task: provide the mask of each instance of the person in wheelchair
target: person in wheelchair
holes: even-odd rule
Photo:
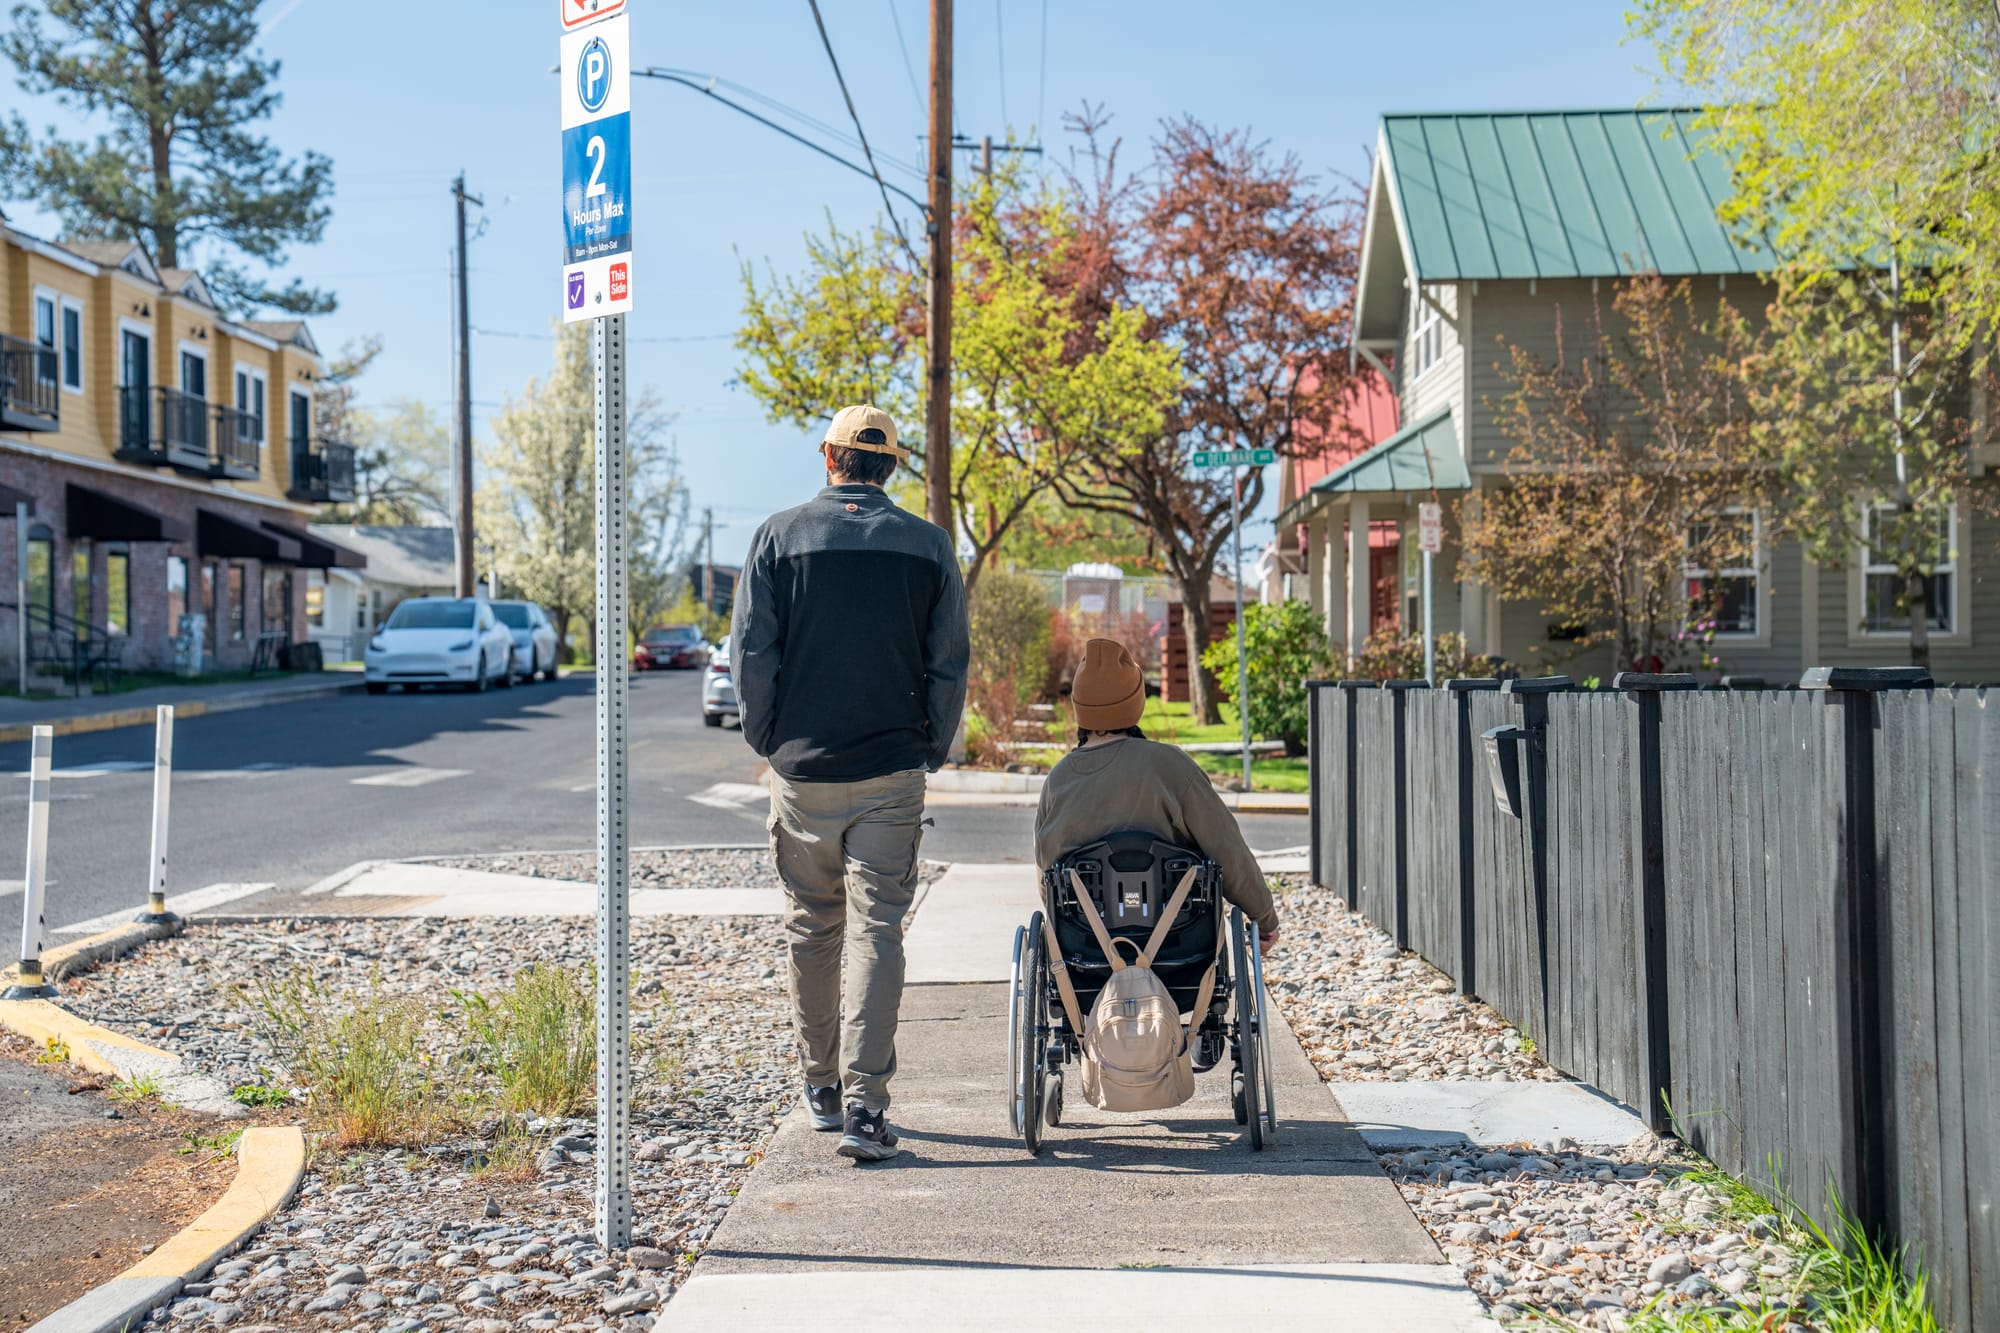
[[[1118,832],[1139,831],[1198,852],[1221,868],[1221,894],[1258,927],[1260,950],[1267,953],[1279,938],[1280,922],[1269,886],[1234,817],[1202,769],[1180,748],[1148,740],[1138,726],[1145,704],[1143,672],[1128,650],[1113,639],[1089,639],[1071,690],[1071,705],[1078,731],[1077,746],[1050,772],[1041,794],[1035,829],[1036,860],[1043,873],[1064,854]],[[1221,1033],[1212,1021],[1202,1024],[1194,1053],[1195,1069],[1210,1069],[1221,1057]]]

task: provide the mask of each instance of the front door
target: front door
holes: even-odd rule
[[[120,384],[123,390],[122,401],[121,443],[126,446],[144,448],[150,434],[149,408],[150,376],[150,338],[142,333],[125,330],[121,332]]]
[[[1400,543],[1379,547],[1371,547],[1369,555],[1370,601],[1370,635],[1395,637],[1401,633],[1401,592]]]
[[[206,363],[204,358],[184,350],[180,356],[180,388],[183,393],[198,399],[206,399]]]

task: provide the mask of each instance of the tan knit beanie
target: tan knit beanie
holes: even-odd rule
[[[1093,638],[1086,643],[1084,658],[1074,678],[1070,697],[1078,728],[1115,733],[1138,724],[1145,707],[1143,671],[1125,647],[1111,639]]]

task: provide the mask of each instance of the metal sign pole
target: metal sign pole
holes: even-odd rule
[[[1245,626],[1248,601],[1244,589],[1241,535],[1242,469],[1232,465],[1232,537],[1234,548],[1236,595],[1236,629],[1238,668],[1238,705],[1242,739],[1242,785],[1246,793],[1252,790],[1251,758],[1250,681],[1247,665]]]
[[[28,512],[26,502],[17,502],[15,513],[16,521],[17,584],[16,591],[16,637],[18,693],[25,701],[28,679],[28,652],[27,557],[29,541]]]
[[[1423,600],[1424,675],[1428,683],[1435,686],[1435,645],[1433,631],[1433,554],[1426,549],[1422,554]]]
[[[629,661],[626,652],[628,609],[627,548],[626,333],[623,313],[592,320],[596,384],[596,564],[597,922],[598,926],[596,1231],[600,1245],[611,1251],[630,1246],[633,1218],[629,1154],[631,1087],[629,1048],[630,955],[627,781]]]

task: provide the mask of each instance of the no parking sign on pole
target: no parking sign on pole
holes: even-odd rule
[[[595,706],[597,773],[597,1133],[595,1215],[597,1239],[607,1251],[630,1247],[634,1212],[629,1159],[632,1082],[630,1055],[630,914],[628,790],[628,565],[625,312],[631,308],[632,223],[630,201],[629,33],[624,0],[561,0],[561,139],[563,170],[563,321],[590,321],[595,372]]]

